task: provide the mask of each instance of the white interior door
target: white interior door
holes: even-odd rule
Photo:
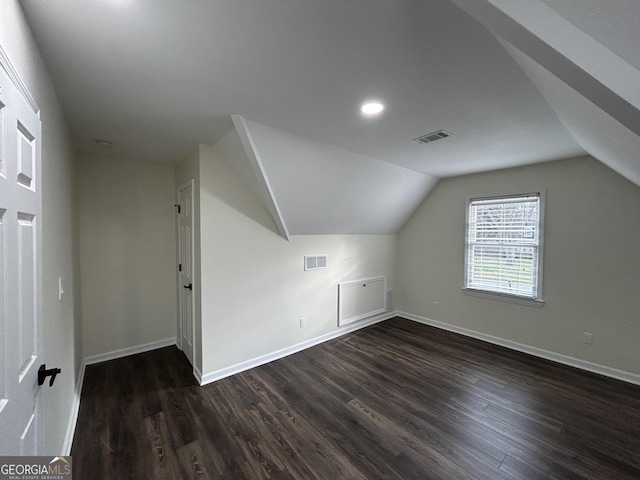
[[[179,210],[178,214],[179,260],[179,281],[178,285],[179,291],[179,343],[182,350],[192,365],[194,360],[194,298],[193,275],[193,186],[191,181],[178,190],[178,200]]]
[[[3,67],[10,69],[0,61],[0,154],[0,296],[2,303],[0,310],[0,338],[2,350],[0,358],[0,455],[37,455],[43,452],[43,423],[39,414],[41,410],[37,377],[41,358],[41,326],[42,312],[41,289],[42,268],[41,259],[41,181],[40,177],[41,127],[38,111],[9,76]]]

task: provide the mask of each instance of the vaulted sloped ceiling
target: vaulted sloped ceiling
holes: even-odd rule
[[[397,231],[439,178],[578,156],[588,152],[639,185],[640,85],[640,3],[634,0],[349,0],[194,0],[187,2],[159,2],[152,0],[21,0],[22,5],[49,70],[79,152],[133,160],[171,164],[185,157],[199,143],[214,144],[273,216],[282,235],[312,233],[380,233]],[[360,104],[371,97],[383,101],[387,108],[379,118],[363,118],[358,112]],[[454,136],[422,146],[411,139],[443,128]],[[108,139],[116,145],[108,150],[95,143],[95,139]]]
[[[224,136],[221,140],[217,142],[214,148],[217,152],[227,163],[232,170],[272,217],[275,222],[279,232],[282,237],[289,240],[290,234],[285,218],[279,206],[278,198],[282,197],[274,191],[264,166],[262,153],[258,149],[245,119],[241,115],[232,115],[234,128]]]
[[[498,39],[544,96],[569,132],[587,152],[636,184],[640,185],[640,58],[640,2],[625,0],[614,2],[606,0],[529,0],[525,3],[506,0],[451,0],[483,23]]]
[[[253,146],[259,154],[266,175],[288,230],[292,234],[387,234],[397,232],[420,204],[436,182],[436,178],[386,162],[367,157],[248,121],[245,124]]]

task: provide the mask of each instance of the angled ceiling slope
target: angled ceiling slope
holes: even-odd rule
[[[214,147],[217,152],[227,163],[234,172],[245,184],[272,217],[275,222],[279,232],[282,237],[289,241],[289,232],[268,178],[261,158],[245,119],[239,115],[232,115],[234,129],[225,135]]]
[[[274,129],[245,119],[239,115],[233,115],[234,130],[225,135],[214,147],[271,214],[285,239],[290,235],[327,234],[386,234],[397,233],[437,182],[437,178]]]
[[[640,19],[640,2],[612,2],[605,0],[529,0],[525,3],[505,0],[451,0],[485,25],[499,40],[543,95],[567,129],[586,151],[634,183],[640,186],[640,163],[637,158],[640,145],[640,58],[636,47],[640,45],[640,30],[636,27]]]

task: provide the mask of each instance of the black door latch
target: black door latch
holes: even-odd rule
[[[53,384],[57,374],[61,373],[61,368],[46,369],[46,364],[42,364],[38,371],[38,385],[42,386],[47,376],[51,376],[49,384],[50,388]]]
[[[192,290],[193,286],[192,288],[192,283],[188,284],[190,285],[183,285],[184,288],[190,290]]]

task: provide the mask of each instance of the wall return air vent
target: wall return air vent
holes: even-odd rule
[[[323,255],[310,255],[304,257],[304,270],[307,271],[314,270],[318,270],[327,268],[327,255],[321,254]]]
[[[415,141],[422,144],[430,143],[439,140],[452,136],[452,133],[442,130],[437,131],[423,135],[413,139]]]

